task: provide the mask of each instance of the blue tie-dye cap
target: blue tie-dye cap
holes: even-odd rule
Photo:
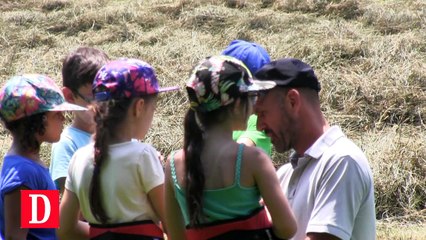
[[[98,101],[105,101],[113,99],[117,100],[125,98],[140,97],[146,95],[155,94],[161,92],[171,91],[180,89],[178,86],[161,88],[159,85],[155,72],[152,66],[144,61],[138,59],[126,58],[122,58],[111,62],[110,62],[103,66],[96,74],[92,87],[95,98]]]
[[[83,111],[87,110],[86,108],[66,102],[59,88],[52,79],[44,75],[36,74],[24,74],[26,75],[15,76],[9,79],[1,89],[0,92],[0,116],[3,121],[9,122],[17,120],[21,118],[48,111]]]

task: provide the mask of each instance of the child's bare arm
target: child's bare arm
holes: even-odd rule
[[[5,239],[10,240],[27,239],[28,229],[21,228],[21,202],[20,191],[28,188],[24,187],[19,188],[11,192],[6,194],[4,198],[5,224]]]
[[[170,167],[170,163],[168,159],[166,166],[165,186],[166,214],[166,222],[168,223],[169,231],[168,237],[172,240],[182,240],[186,239],[185,236],[185,226],[179,205],[175,197],[173,184],[171,174]]]
[[[292,237],[296,233],[297,227],[296,221],[289,204],[280,186],[272,162],[266,154],[262,152],[257,160],[252,162],[254,166],[254,171],[256,183],[258,186],[263,199],[264,203],[269,211],[273,224],[273,230],[278,237],[286,239]]]
[[[89,226],[87,222],[80,221],[80,211],[79,202],[77,196],[72,192],[65,188],[64,194],[61,200],[60,209],[60,227],[57,231],[58,236],[61,240],[72,239],[89,239]]]
[[[167,232],[167,227],[165,221],[165,217],[164,198],[164,184],[161,184],[148,192],[148,197],[151,204],[158,217],[159,217],[162,224],[163,232]]]

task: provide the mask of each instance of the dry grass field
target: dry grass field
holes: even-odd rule
[[[107,52],[111,58],[130,57],[144,59],[155,67],[162,85],[184,85],[191,67],[200,59],[209,55],[218,54],[231,40],[239,38],[258,42],[266,48],[273,59],[288,56],[302,59],[313,66],[323,86],[321,97],[323,109],[331,124],[337,124],[364,149],[369,158],[374,173],[378,226],[378,239],[426,239],[426,5],[426,1],[420,0],[193,0],[0,0],[0,84],[13,75],[24,73],[40,73],[52,76],[60,85],[60,70],[62,58],[70,51],[82,45],[94,46]],[[182,120],[188,104],[185,99],[185,91],[162,95],[152,128],[146,141],[151,143],[165,155],[182,146]],[[0,154],[4,154],[9,146],[10,138],[2,127],[0,137]],[[273,160],[278,165],[287,160],[286,156],[274,153]],[[43,145],[43,154],[48,163],[50,146]]]

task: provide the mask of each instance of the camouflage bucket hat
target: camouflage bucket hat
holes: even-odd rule
[[[252,92],[271,89],[275,86],[275,82],[263,81],[262,82],[253,80],[251,73],[243,63],[234,57],[221,55],[209,57],[203,60],[197,65],[194,68],[186,85],[188,95],[192,109],[203,112],[207,112],[215,110],[222,106],[230,104],[243,95]]]
[[[87,110],[86,108],[66,102],[59,88],[52,79],[46,76],[37,74],[27,74],[19,76],[15,76],[8,80],[0,91],[0,116],[4,121],[9,122],[17,120],[21,118],[48,111],[83,111]]]

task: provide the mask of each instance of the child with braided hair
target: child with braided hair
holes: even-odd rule
[[[61,227],[58,232],[61,239],[163,239],[163,231],[157,224],[164,221],[163,193],[164,173],[156,150],[150,145],[134,139],[143,140],[150,127],[156,106],[158,92],[177,90],[178,87],[160,88],[153,68],[145,62],[137,59],[120,59],[108,63],[99,70],[93,83],[93,92],[96,102],[96,130],[94,143],[88,145],[78,150],[74,155],[71,161],[65,185],[65,191],[60,208],[60,221]],[[87,222],[79,221],[79,210]]]

